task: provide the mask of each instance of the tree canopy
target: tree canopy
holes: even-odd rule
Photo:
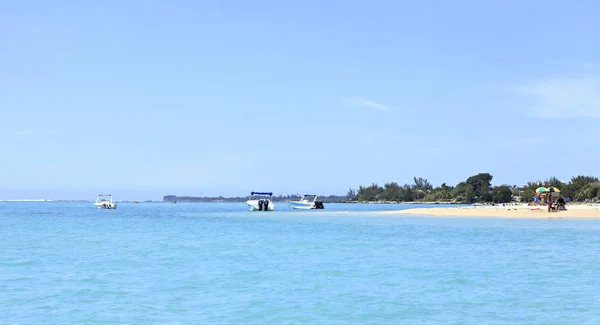
[[[489,173],[478,173],[453,186],[444,183],[439,186],[435,187],[426,179],[421,177],[413,177],[413,184],[400,185],[396,182],[385,183],[383,187],[375,183],[368,186],[359,186],[358,190],[353,192],[358,201],[378,201],[411,202],[417,201],[430,202],[447,202],[464,203],[491,202],[504,203],[519,199],[524,202],[532,201],[537,188],[541,186],[559,188],[563,196],[575,201],[600,200],[600,182],[598,178],[593,176],[575,176],[567,183],[561,182],[557,177],[550,177],[543,181],[531,181],[522,186],[512,185],[506,185],[492,186],[493,175]]]

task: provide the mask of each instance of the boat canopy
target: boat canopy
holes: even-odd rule
[[[110,194],[99,194],[98,196],[100,197],[101,196],[113,196]]]
[[[251,192],[251,195],[267,195],[271,196],[274,194],[271,192]]]

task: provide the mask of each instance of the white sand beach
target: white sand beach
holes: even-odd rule
[[[600,206],[596,205],[567,205],[567,210],[549,213],[546,206],[534,206],[517,205],[513,206],[480,206],[458,207],[422,208],[418,208],[394,211],[380,212],[384,214],[413,215],[417,215],[439,217],[488,217],[507,218],[544,219],[550,218],[565,219],[600,219]]]

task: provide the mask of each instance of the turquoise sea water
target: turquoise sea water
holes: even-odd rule
[[[406,208],[410,206],[328,204],[325,211],[292,211],[283,204],[278,204],[279,212],[246,212],[244,203],[185,204],[148,203],[120,205],[117,210],[98,210],[89,203],[12,203],[0,203],[0,318],[4,324],[600,324],[600,222],[588,220],[554,220],[448,219],[405,216],[374,215],[365,211]]]

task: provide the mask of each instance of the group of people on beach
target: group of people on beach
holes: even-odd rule
[[[565,210],[565,201],[562,195],[558,194],[556,200],[553,199],[553,195],[551,194],[545,195],[547,194],[537,193],[534,197],[533,201],[533,205],[542,205],[542,202],[546,201],[548,208],[548,212],[558,211],[561,210]]]
[[[547,199],[548,211],[549,213],[554,211],[565,210],[565,201],[561,194],[560,194],[554,203],[553,200],[552,195],[548,195],[546,201]]]

